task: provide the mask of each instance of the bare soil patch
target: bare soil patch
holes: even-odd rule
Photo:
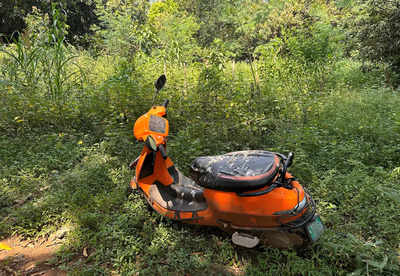
[[[0,276],[18,275],[47,276],[59,275],[63,276],[67,274],[48,262],[54,255],[61,244],[59,241],[52,239],[24,240],[16,236],[0,241],[0,243],[10,246],[11,250],[0,250]]]

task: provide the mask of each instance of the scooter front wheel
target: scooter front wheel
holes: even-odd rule
[[[297,248],[306,246],[309,242],[309,241],[304,232],[305,231],[299,230],[295,232],[279,231],[265,231],[260,234],[260,241],[264,246],[269,247],[284,249],[289,248]]]

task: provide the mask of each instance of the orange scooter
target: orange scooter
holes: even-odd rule
[[[137,119],[134,126],[134,135],[138,141],[144,141],[144,147],[139,157],[130,164],[130,168],[136,172],[130,183],[131,188],[141,190],[151,207],[159,213],[171,219],[191,224],[215,226],[231,234],[233,243],[243,247],[252,248],[260,244],[278,248],[301,247],[318,240],[325,229],[320,218],[316,213],[316,206],[311,196],[287,170],[293,159],[293,153],[289,153],[287,157],[281,154],[262,150],[252,150],[232,152],[216,156],[204,156],[196,158],[191,165],[192,175],[191,179],[184,175],[176,168],[167,153],[166,147],[169,128],[169,123],[166,117],[166,112],[169,101],[167,99],[162,105],[153,107],[146,113]],[[153,105],[156,96],[166,82],[166,78],[163,74],[155,83],[156,92],[153,98]]]

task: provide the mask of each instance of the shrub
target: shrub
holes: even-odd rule
[[[361,0],[361,9],[358,13],[357,19],[352,30],[352,34],[355,38],[358,45],[359,54],[362,59],[371,61],[376,63],[383,62],[387,64],[388,68],[393,74],[386,73],[386,81],[396,85],[400,84],[400,4],[400,0]]]

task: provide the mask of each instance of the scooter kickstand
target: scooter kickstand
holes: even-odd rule
[[[256,237],[248,234],[235,232],[235,233],[232,234],[232,242],[237,245],[248,248],[253,248],[258,245],[260,241],[259,238]]]

